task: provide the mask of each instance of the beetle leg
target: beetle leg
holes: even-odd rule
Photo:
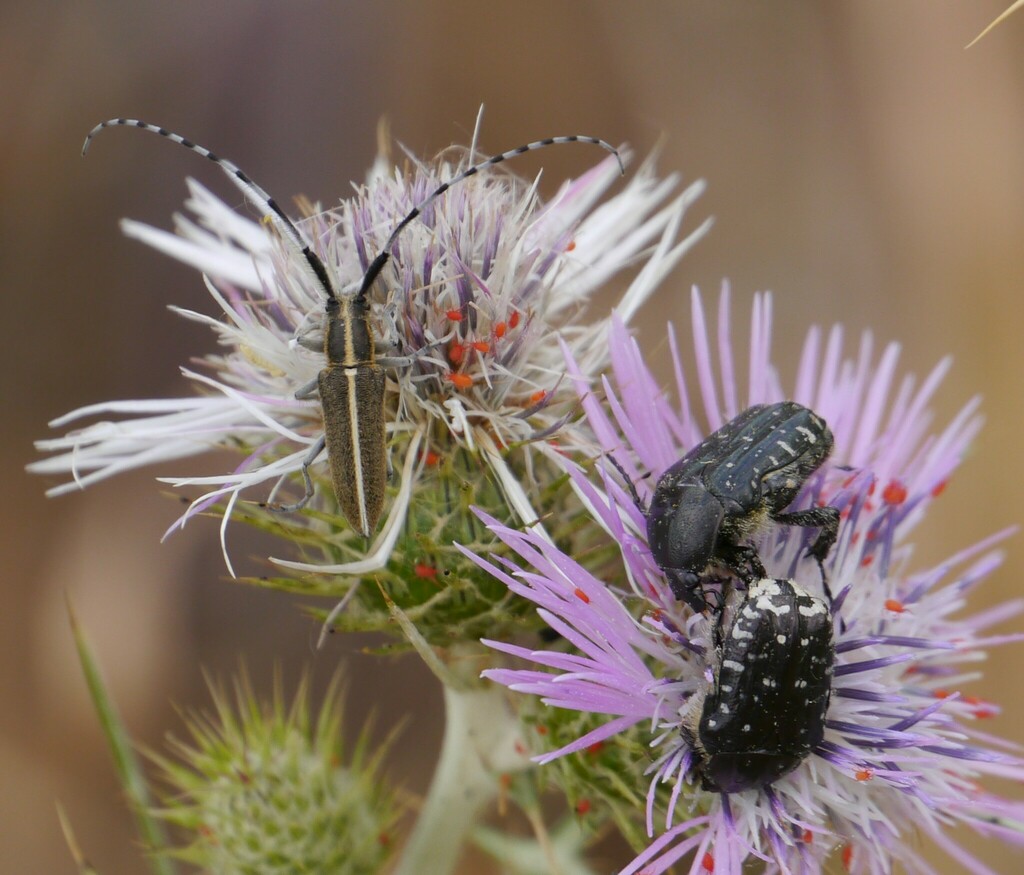
[[[648,510],[643,503],[636,490],[635,485],[621,465],[612,454],[606,452],[605,457],[613,466],[617,470],[630,494],[635,505],[642,515],[646,517]],[[681,598],[677,593],[676,598]]]
[[[395,356],[383,356],[379,355],[375,357],[375,363],[383,367],[391,369],[399,369],[409,367],[419,359],[425,356],[432,350],[442,345],[442,340],[427,344],[411,355]]]
[[[762,563],[756,548],[750,545],[723,545],[720,549],[719,554],[721,561],[731,569],[745,583],[766,578],[768,574]]]
[[[726,601],[724,590],[713,590],[706,594],[709,598],[709,604],[711,608],[711,613],[710,620],[712,627],[712,642],[716,651],[720,651],[723,644],[723,624]]]
[[[295,343],[300,346],[310,351],[322,353],[324,348],[324,341],[322,332],[319,334],[312,333],[295,337]]]
[[[702,586],[702,581],[699,576],[691,572],[674,569],[664,569],[673,595],[677,600],[686,602],[696,613],[704,613],[710,606]]]
[[[376,357],[375,362],[379,366],[390,369],[398,369],[408,367],[416,360],[417,356],[391,356],[389,357]]]
[[[314,378],[313,380],[296,390],[294,394],[294,397],[299,400],[304,400],[313,396],[318,390],[318,382],[319,378]]]
[[[326,446],[326,435],[322,435],[307,455],[302,464],[302,472],[305,483],[305,495],[297,502],[289,505],[275,504],[265,504],[270,511],[282,513],[292,512],[302,509],[314,494],[314,487],[309,472],[309,468]]]
[[[827,506],[774,515],[773,519],[780,524],[804,527],[819,527],[821,531],[808,550],[807,555],[815,559],[819,567],[824,593],[831,610],[832,596],[823,564],[838,536],[840,517],[839,511],[836,507]]]
[[[838,509],[830,506],[826,506],[773,515],[774,521],[783,525],[787,525],[822,529],[808,551],[808,555],[816,559],[820,564],[826,558],[838,535],[840,517]]]

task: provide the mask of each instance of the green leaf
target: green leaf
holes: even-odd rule
[[[149,861],[155,875],[175,875],[177,870],[170,859],[163,853],[167,848],[166,836],[161,825],[152,815],[150,809],[150,793],[130,738],[104,683],[98,664],[68,598],[67,609],[78,655],[92,700],[112,753],[116,770],[135,816],[139,832],[146,846],[150,850]]]

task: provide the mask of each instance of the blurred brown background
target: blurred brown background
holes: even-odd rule
[[[243,656],[262,685],[276,662],[291,683],[308,664],[322,682],[342,659],[351,675],[353,717],[376,705],[383,725],[416,715],[397,752],[394,774],[422,791],[440,738],[439,692],[413,659],[387,664],[354,654],[359,642],[335,640],[314,655],[315,630],[288,599],[226,582],[213,522],[200,519],[162,545],[158,537],[179,511],[146,470],[55,501],[43,499],[44,482],[23,472],[49,419],[76,406],[105,399],[178,395],[178,365],[210,348],[208,333],[166,312],[167,303],[210,310],[198,275],[120,236],[116,221],[126,215],[165,227],[183,199],[185,175],[195,175],[236,203],[240,198],[209,166],[152,138],[115,131],[83,163],[78,146],[91,125],[113,115],[133,115],[174,128],[232,157],[284,203],[300,192],[329,204],[360,179],[374,156],[376,120],[387,113],[396,137],[424,156],[469,135],[479,103],[487,104],[482,147],[495,151],[549,134],[588,133],[633,144],[642,156],[663,140],[660,169],[708,179],[709,189],[690,222],[712,213],[717,223],[640,321],[652,342],[662,339],[666,315],[686,327],[691,282],[714,294],[723,276],[733,281],[736,319],[743,325],[754,290],[776,292],[776,353],[786,378],[794,374],[795,350],[809,324],[838,322],[904,342],[903,369],[922,374],[947,352],[957,361],[936,406],[943,423],[976,391],[984,394],[987,429],[920,535],[922,563],[1021,519],[1024,346],[1024,13],[1016,16],[967,52],[964,47],[1010,0],[958,4],[866,2],[844,4],[675,2],[359,3],[8,3],[1,9],[0,272],[4,311],[2,461],[4,570],[0,665],[0,872],[73,873],[53,808],[62,800],[88,853],[105,875],[142,872],[128,819],[71,649],[62,596],[72,594],[132,731],[151,746],[180,725],[171,703],[205,704],[201,667],[223,675]],[[976,693],[1002,702],[1006,712],[988,728],[1024,742],[1024,649],[999,649]],[[524,174],[544,165],[547,186],[590,165],[595,155],[567,148],[522,161]],[[1019,538],[983,596],[996,601],[1022,594],[1024,547]],[[232,555],[251,572],[267,550],[235,526]],[[1023,859],[997,847],[982,852],[998,872],[1018,871]]]

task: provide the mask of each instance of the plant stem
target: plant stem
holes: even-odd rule
[[[444,685],[446,725],[440,758],[423,808],[394,875],[447,875],[453,870],[468,836],[481,812],[498,795],[501,773],[520,770],[528,766],[529,761],[521,751],[519,723],[508,710],[503,693],[499,688],[467,689]]]

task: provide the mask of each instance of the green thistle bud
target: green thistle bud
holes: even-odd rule
[[[390,853],[390,834],[400,809],[378,775],[385,746],[370,750],[369,728],[364,730],[347,760],[343,755],[337,682],[332,683],[316,720],[311,717],[307,681],[303,681],[291,706],[286,706],[278,678],[269,709],[257,703],[246,675],[235,681],[233,703],[223,689],[211,686],[215,714],[186,716],[190,740],[171,742],[175,759],[154,755],[172,787],[159,814],[191,835],[191,842],[173,853],[217,875],[267,875],[304,872],[343,875],[379,872]]]

